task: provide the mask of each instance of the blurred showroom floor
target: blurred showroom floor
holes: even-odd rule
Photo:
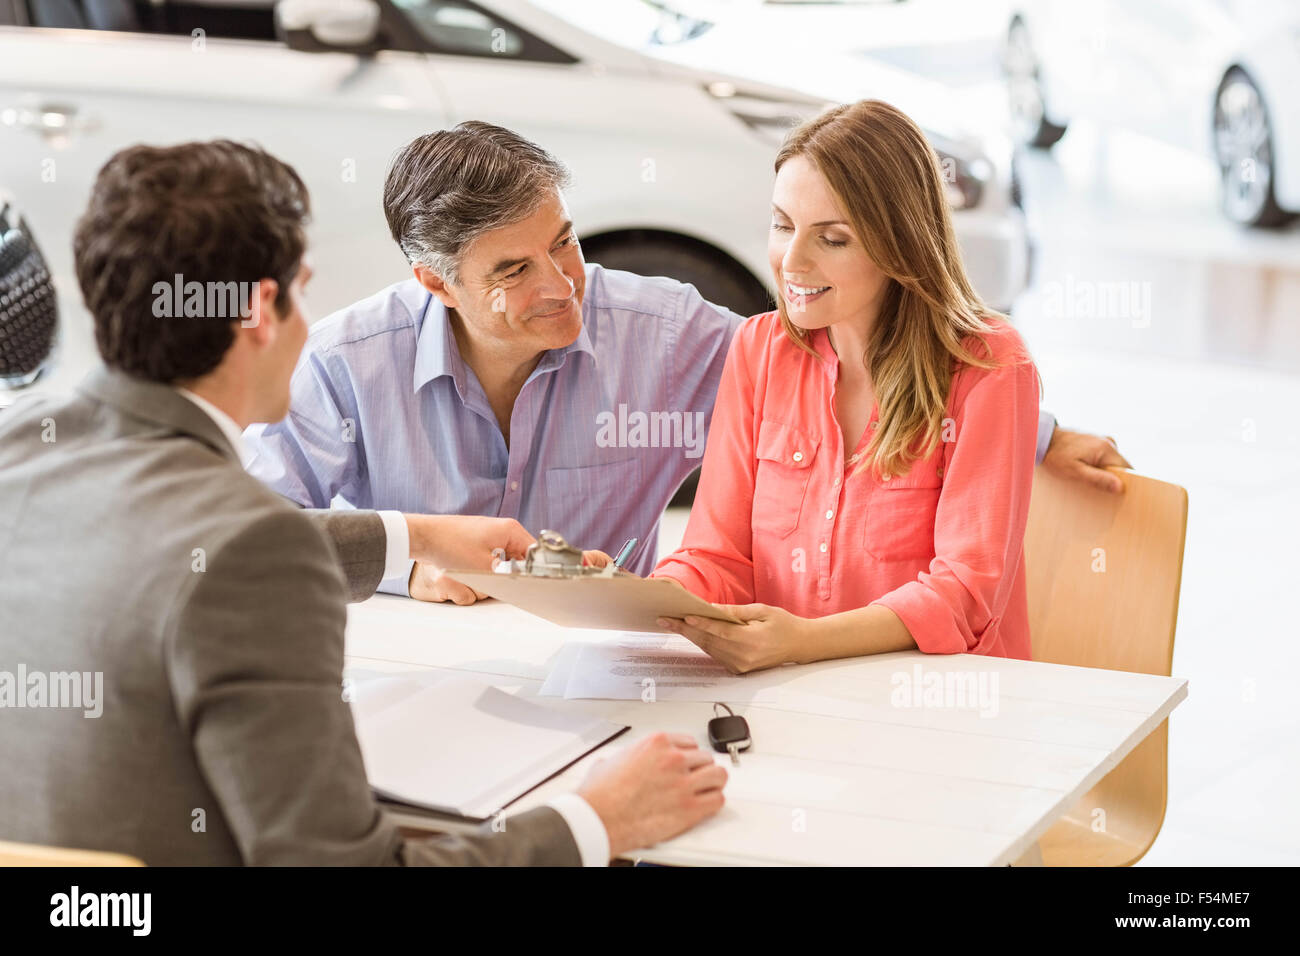
[[[1170,722],[1169,803],[1163,830],[1143,864],[1300,864],[1300,826],[1292,810],[1300,784],[1300,718],[1292,704],[1292,678],[1300,668],[1300,627],[1286,595],[1294,584],[1300,528],[1300,420],[1300,230],[1245,232],[1220,217],[1211,165],[1130,135],[1079,126],[1049,154],[1028,155],[1023,166],[1026,203],[1040,255],[1033,284],[1016,305],[1015,320],[1027,338],[1045,382],[1044,402],[1062,423],[1111,435],[1138,472],[1184,485],[1189,492],[1189,516],[1173,673],[1190,679],[1189,698]]]

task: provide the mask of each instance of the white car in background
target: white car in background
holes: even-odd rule
[[[663,42],[711,29],[752,31],[790,43],[814,45],[820,50],[854,54],[872,54],[898,49],[960,46],[996,40],[1002,31],[998,5],[1007,0],[642,0],[665,14],[658,33]]]
[[[618,42],[631,43],[634,30],[651,33],[651,40],[641,48],[667,68],[720,70],[737,77],[794,90],[815,99],[844,103],[867,98],[884,99],[905,111],[921,126],[943,160],[954,224],[968,274],[984,300],[1005,312],[1028,283],[1031,253],[1022,207],[1012,139],[1000,128],[991,128],[984,111],[970,109],[966,96],[914,72],[862,54],[857,37],[868,38],[878,17],[892,25],[876,41],[886,48],[918,36],[917,10],[929,17],[947,8],[931,0],[893,4],[872,0],[844,0],[828,3],[792,3],[763,0],[534,0],[552,9],[563,9]],[[787,128],[780,123],[755,124],[771,140],[773,156]],[[732,100],[750,116],[761,116],[765,106],[756,98],[739,95]],[[608,16],[614,8],[630,10],[628,17]],[[930,40],[952,34],[930,29]]]
[[[1300,209],[1300,4],[1293,0],[1123,0],[1017,0],[1009,19],[1004,63],[1016,137],[1024,145],[1048,148],[1063,136],[1070,120],[1086,117],[1143,133],[1214,158],[1220,168],[1223,213],[1237,224],[1275,227],[1289,221]]]
[[[71,261],[71,235],[97,171],[113,151],[138,142],[161,144],[222,137],[255,142],[294,165],[312,193],[313,309],[322,316],[410,273],[388,232],[381,205],[383,179],[392,153],[414,136],[472,118],[504,125],[543,145],[569,165],[575,182],[568,197],[587,260],[648,274],[666,274],[694,283],[706,297],[747,315],[770,307],[766,245],[773,157],[783,131],[837,97],[831,92],[806,92],[769,79],[657,57],[651,38],[613,43],[574,5],[501,0],[287,0],[276,10],[265,0],[135,4],[129,0],[0,0],[0,42],[0,190],[13,196],[44,252],[57,287],[64,326],[64,358],[44,381],[60,387],[75,382],[93,357],[89,320],[81,305]],[[956,227],[976,289],[994,306],[1007,307],[1026,283],[1027,236],[1010,177],[1009,154],[983,151],[976,139],[945,139],[936,133],[935,144],[949,153]],[[605,20],[640,6],[632,0],[609,0],[598,5]],[[866,95],[859,87],[844,87],[844,96]]]

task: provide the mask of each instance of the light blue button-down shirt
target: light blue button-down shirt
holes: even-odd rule
[[[462,361],[444,306],[412,279],[394,285],[314,325],[291,383],[291,411],[282,422],[248,429],[249,471],[284,495],[308,507],[348,506],[420,513],[475,514],[516,518],[531,533],[553,528],[579,547],[615,553],[629,537],[640,541],[624,566],[644,576],[655,564],[660,516],[679,485],[699,464],[725,357],[740,316],[705,301],[693,287],[667,278],[649,278],[588,264],[582,332],[570,346],[545,352],[519,393],[511,418],[509,449],[475,373]],[[381,589],[406,594],[405,578],[387,580]]]

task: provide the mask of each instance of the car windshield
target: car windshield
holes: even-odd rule
[[[519,34],[477,8],[450,0],[393,0],[394,5],[404,13],[417,30],[440,50],[465,54],[518,56],[523,48],[523,41]]]

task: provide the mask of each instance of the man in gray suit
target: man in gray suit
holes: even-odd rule
[[[312,270],[304,255],[307,192],[293,170],[263,152],[227,142],[123,150],[102,169],[74,242],[77,273],[106,366],[92,373],[73,396],[20,402],[0,417],[0,792],[0,839],[126,852],[153,864],[592,864],[682,832],[720,809],[726,773],[686,735],[656,734],[596,768],[579,791],[508,819],[504,832],[444,838],[404,839],[369,792],[349,707],[341,693],[346,598],[372,591],[384,565],[384,520],[372,512],[309,517],[242,471],[241,432],[250,422],[275,421],[288,412],[290,376],[307,334],[302,292]],[[512,521],[453,517],[409,520],[410,550],[444,567],[484,559],[494,546],[517,554],[528,538]],[[212,310],[212,286],[248,288],[236,311]]]

